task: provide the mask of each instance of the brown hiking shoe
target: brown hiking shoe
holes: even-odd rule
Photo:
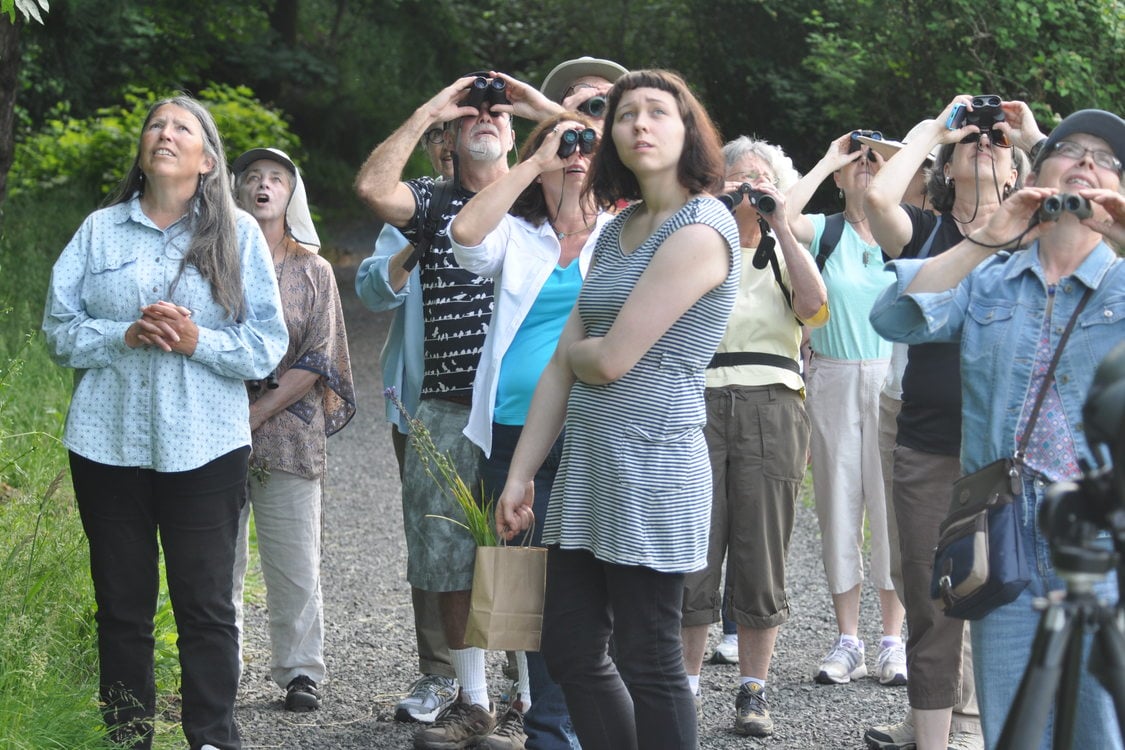
[[[433,724],[421,730],[414,736],[414,750],[460,750],[474,746],[491,732],[496,725],[496,721],[492,712],[478,705],[457,701],[439,715]]]

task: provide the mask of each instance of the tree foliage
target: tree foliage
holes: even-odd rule
[[[99,109],[92,117],[76,118],[64,102],[36,133],[19,143],[9,188],[12,197],[77,183],[97,190],[97,195],[104,196],[121,180],[135,156],[144,119],[153,103],[175,93],[138,90],[126,91],[124,105]],[[221,132],[230,160],[247,149],[264,144],[275,145],[301,160],[300,139],[291,133],[281,114],[261,105],[247,88],[216,84],[198,91],[197,96],[208,108]]]
[[[134,89],[199,91],[210,81],[251,88],[265,104],[283,113],[306,146],[310,161],[302,165],[314,200],[341,211],[358,211],[350,180],[367,154],[417,107],[459,74],[478,69],[499,69],[536,85],[558,61],[585,54],[614,59],[631,68],[666,67],[679,71],[692,84],[727,138],[749,133],[782,145],[802,169],[810,168],[833,137],[856,127],[874,127],[898,138],[918,120],[937,114],[956,93],[995,93],[1028,101],[1047,130],[1059,116],[1089,105],[1120,111],[1123,85],[1118,72],[1125,47],[1124,0],[1014,0],[883,3],[872,0],[405,0],[216,0],[202,5],[166,0],[72,0],[53,9],[45,27],[27,27],[21,93],[21,138],[27,138],[57,116],[59,101],[78,120],[119,104]]]

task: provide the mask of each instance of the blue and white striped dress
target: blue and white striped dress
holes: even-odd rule
[[[677,320],[624,377],[605,386],[576,382],[569,394],[564,451],[547,512],[543,537],[544,544],[591,551],[601,561],[624,565],[640,565],[671,574],[705,568],[711,504],[711,469],[702,429],[705,423],[704,371],[722,337],[737,293],[740,273],[738,229],[730,213],[718,200],[698,196],[684,205],[634,251],[624,255],[619,242],[621,230],[636,207],[627,208],[605,227],[594,252],[594,262],[576,303],[588,336],[604,336],[663,241],[679,228],[699,222],[715,228],[729,244],[731,262],[726,281],[703,296]]]

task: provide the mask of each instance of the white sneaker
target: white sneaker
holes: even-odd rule
[[[905,647],[901,641],[890,646],[882,648],[877,659],[877,674],[879,683],[886,686],[898,686],[907,684],[907,669]]]
[[[721,641],[717,644],[710,660],[712,664],[738,664],[738,644],[737,635],[733,636],[724,636]]]
[[[838,640],[821,663],[817,673],[814,678],[816,682],[823,684],[845,684],[854,679],[865,677],[868,673],[865,661],[865,650],[863,642],[859,641],[857,645]]]

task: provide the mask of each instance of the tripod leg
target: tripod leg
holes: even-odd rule
[[[1089,670],[1110,695],[1114,702],[1119,731],[1125,745],[1125,612],[1118,608],[1101,610],[1097,621],[1098,627],[1089,660]]]
[[[1024,750],[1040,747],[1047,720],[1063,674],[1071,633],[1075,625],[1073,614],[1063,603],[1051,603],[1042,615],[1036,633],[1027,667],[1016,696],[1010,709],[997,745],[997,750]]]
[[[1079,682],[1081,675],[1084,647],[1084,627],[1086,609],[1081,605],[1069,610],[1070,618],[1069,631],[1064,654],[1063,671],[1057,687],[1054,723],[1053,750],[1069,750],[1073,746],[1075,721],[1077,712]]]

